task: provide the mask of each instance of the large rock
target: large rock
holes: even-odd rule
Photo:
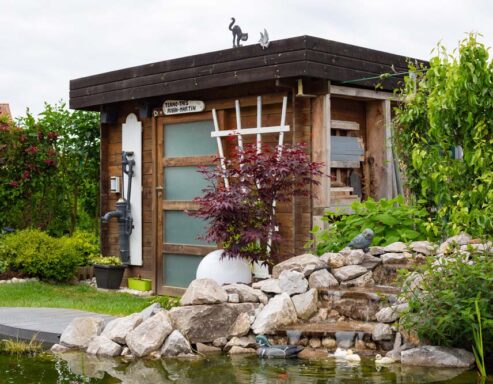
[[[372,270],[376,268],[381,262],[381,259],[370,254],[371,253],[366,253],[362,263],[360,265],[370,270]]]
[[[228,296],[225,290],[221,287],[212,279],[205,278],[203,279],[197,279],[191,282],[180,301],[181,305],[190,305],[211,304],[227,302]]]
[[[281,291],[290,295],[302,293],[306,292],[308,286],[308,282],[305,277],[303,273],[293,270],[284,270],[279,277],[279,284]]]
[[[325,253],[319,258],[323,261],[328,265],[328,267],[332,269],[337,268],[343,267],[345,264],[345,258],[341,253],[337,253],[327,252],[329,253]]]
[[[277,279],[269,278],[271,279],[262,280],[258,282],[256,282],[252,284],[252,288],[256,289],[260,289],[262,291],[266,293],[269,293],[278,294],[282,292],[280,287],[279,284],[279,280]]]
[[[231,355],[239,355],[252,354],[256,354],[256,349],[254,348],[245,348],[237,346],[233,346],[229,351],[228,354]]]
[[[106,357],[112,357],[119,356],[122,351],[122,346],[105,336],[101,335],[100,336],[96,336],[92,338],[88,345],[86,353]]]
[[[360,249],[345,249],[340,251],[340,255],[341,254],[344,256],[345,260],[345,265],[358,265],[362,263],[364,259],[365,255],[364,251]]]
[[[366,273],[367,269],[366,268],[359,265],[349,265],[340,268],[334,269],[333,268],[332,273],[336,278],[337,280],[341,281],[345,281],[354,279]]]
[[[143,322],[143,318],[141,313],[135,313],[128,316],[121,318],[117,318],[109,322],[104,329],[101,335],[113,341],[122,345],[126,343],[126,335]]]
[[[408,304],[406,303],[401,303],[403,304],[398,304],[383,308],[379,311],[376,314],[376,318],[378,322],[385,323],[391,323],[399,319],[402,312],[408,309]]]
[[[268,303],[257,316],[251,328],[255,334],[273,334],[278,328],[295,323],[297,320],[297,314],[292,301],[288,294],[284,293],[278,295],[271,299]]]
[[[238,294],[240,302],[250,302],[254,303],[259,302],[259,299],[253,288],[247,285],[243,284],[231,284],[223,286],[223,289],[229,294]]]
[[[415,241],[410,244],[410,248],[413,252],[420,253],[424,255],[428,256],[432,254],[434,250],[434,246],[431,242],[427,241]]]
[[[392,340],[393,334],[392,329],[389,324],[382,323],[378,323],[374,328],[372,332],[372,339],[375,341]]]
[[[222,349],[217,347],[212,346],[201,343],[196,343],[196,348],[198,353],[201,354],[210,354],[221,353],[222,351]]]
[[[274,278],[279,278],[281,272],[288,270],[301,272],[306,276],[310,275],[313,271],[327,267],[326,263],[318,257],[311,254],[302,254],[304,255],[297,256],[284,261],[278,264],[273,267],[272,276]]]
[[[104,319],[99,317],[80,317],[78,318],[74,318],[64,330],[60,338],[60,343],[65,346],[72,348],[86,348],[93,337],[100,334],[104,326]]]
[[[229,336],[234,336],[239,337],[247,335],[250,329],[250,327],[251,323],[249,314],[244,312],[245,313],[240,313],[231,327],[230,331],[229,332]]]
[[[308,282],[310,288],[336,288],[339,284],[336,278],[329,272],[325,269],[321,269],[312,273],[309,278]]]
[[[406,264],[411,256],[412,255],[406,252],[397,253],[393,252],[395,253],[386,253],[380,256],[383,263],[384,264]]]
[[[459,235],[453,236],[447,239],[446,240],[445,242],[450,244],[465,245],[469,244],[471,242],[472,238],[470,235],[464,232],[461,232]]]
[[[164,357],[168,357],[177,356],[181,354],[191,354],[192,352],[191,346],[187,339],[177,330],[174,330],[166,339],[161,349],[161,355]]]
[[[240,313],[247,312],[249,316],[253,316],[258,305],[253,303],[242,303],[238,304],[226,303],[214,305],[201,305],[172,308],[169,313],[173,323],[178,330],[193,344],[200,342],[205,343],[212,342],[216,339],[229,336],[230,329]]]
[[[395,242],[388,245],[383,248],[384,253],[400,253],[408,251],[408,247],[405,243],[401,242]]]
[[[297,314],[300,319],[307,320],[317,311],[318,293],[316,289],[312,288],[307,292],[302,294],[296,295],[292,297],[292,301],[294,305]]]
[[[160,303],[153,303],[140,312],[140,314],[142,317],[143,321],[147,320],[148,318],[152,316],[158,312],[162,310]]]
[[[225,346],[224,349],[226,351],[230,350],[232,347],[236,347],[247,348],[256,347],[256,341],[254,336],[252,335],[251,335],[247,337],[235,337],[231,338]]]
[[[471,353],[463,349],[434,346],[422,346],[420,347],[406,350],[401,352],[401,364],[406,365],[448,368],[467,368],[473,365],[475,361],[474,355]]]
[[[341,282],[340,286],[345,289],[349,288],[358,287],[371,287],[375,285],[375,281],[374,280],[372,271],[370,271],[354,279]]]
[[[165,311],[161,311],[143,322],[127,335],[126,340],[127,345],[130,349],[133,355],[140,357],[147,355],[152,352],[157,350],[162,346],[163,342],[173,329],[169,314]]]

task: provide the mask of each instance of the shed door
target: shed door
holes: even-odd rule
[[[210,133],[214,128],[210,113],[184,116],[167,117],[158,119],[157,135],[158,147],[158,187],[162,186],[162,191],[158,196],[158,237],[158,276],[159,292],[166,294],[176,294],[181,292],[180,288],[186,287],[195,277],[197,267],[203,256],[216,248],[198,237],[205,234],[205,224],[204,220],[190,216],[184,211],[197,209],[196,204],[192,202],[193,198],[202,194],[202,189],[206,187],[207,183],[197,171],[197,165],[212,165],[217,152],[215,139],[211,138]]]

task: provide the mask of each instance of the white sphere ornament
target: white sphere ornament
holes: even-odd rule
[[[249,263],[243,259],[237,258],[231,258],[225,257],[221,259],[221,257],[225,250],[215,250],[204,257],[197,268],[196,277],[197,279],[202,278],[209,278],[215,280],[220,285],[224,284],[239,283],[250,284],[252,281],[252,276],[251,267]]]

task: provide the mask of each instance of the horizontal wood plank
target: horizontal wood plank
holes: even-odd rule
[[[199,204],[191,201],[184,201],[162,200],[162,209],[165,210],[195,210],[199,209]]]
[[[357,131],[361,128],[360,127],[359,123],[351,121],[333,120],[331,120],[331,129],[335,129],[348,130]]]
[[[162,161],[163,166],[168,167],[191,166],[200,166],[213,165],[215,162],[216,156],[191,156],[189,157],[171,157],[163,158]]]
[[[163,243],[163,254],[178,254],[198,256],[204,256],[213,251],[217,249],[216,247],[212,246],[188,245],[184,244],[179,244]]]

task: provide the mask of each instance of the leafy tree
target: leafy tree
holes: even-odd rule
[[[430,213],[436,216],[445,234],[455,234],[463,230],[477,236],[493,236],[493,66],[487,48],[477,40],[477,35],[470,34],[453,54],[449,54],[443,46],[439,45],[436,56],[431,59],[427,70],[420,68],[410,68],[414,75],[406,78],[405,85],[401,92],[402,102],[396,112],[396,143],[405,171],[409,188]],[[454,154],[458,148],[463,151],[463,158],[458,160]]]

